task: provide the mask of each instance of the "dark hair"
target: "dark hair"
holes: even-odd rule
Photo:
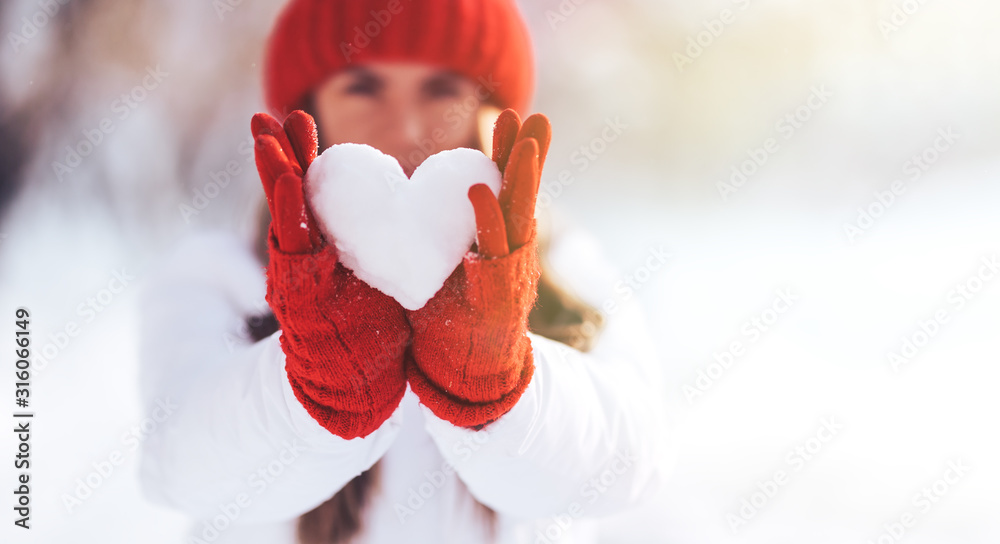
[[[537,300],[529,315],[529,329],[535,333],[582,351],[589,351],[603,324],[603,317],[601,313],[555,281],[544,257],[548,247],[548,239],[539,239],[539,249],[542,272],[539,279]],[[364,511],[370,498],[378,489],[380,463],[376,462],[369,470],[354,478],[330,498],[312,510],[300,516],[297,525],[297,539],[302,544],[344,544],[359,532]],[[250,328],[255,341],[262,339],[277,331],[278,325],[272,316],[257,320],[265,325]],[[470,498],[475,502],[489,533],[495,535],[496,527],[496,515],[494,511],[476,500],[469,494]],[[261,215],[259,241],[265,240],[270,218],[265,205]],[[267,259],[266,244],[262,243],[257,248],[262,261]],[[306,111],[315,117],[311,97],[307,100]]]

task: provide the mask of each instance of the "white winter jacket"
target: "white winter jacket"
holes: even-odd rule
[[[242,325],[247,316],[266,313],[264,270],[245,243],[228,234],[199,235],[182,245],[147,285],[143,300],[142,391],[150,410],[165,421],[143,445],[140,469],[143,490],[152,501],[180,510],[196,520],[186,543],[295,543],[295,519],[332,497],[346,483],[381,460],[379,480],[365,513],[360,535],[352,543],[473,543],[489,541],[471,496],[497,512],[497,543],[596,543],[595,517],[620,511],[651,495],[665,477],[667,458],[661,380],[653,349],[635,300],[624,300],[618,278],[600,258],[588,236],[555,233],[548,258],[561,281],[599,309],[610,299],[616,308],[592,351],[583,353],[537,335],[530,335],[536,368],[530,385],[511,411],[479,432],[457,427],[428,411],[409,388],[396,412],[373,434],[348,441],[326,431],[300,406],[289,385],[277,333],[253,344]]]

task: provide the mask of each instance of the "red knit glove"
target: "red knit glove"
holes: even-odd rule
[[[536,300],[539,270],[534,214],[541,168],[547,151],[551,132],[547,117],[533,114],[523,125],[514,110],[505,110],[495,124],[493,158],[503,174],[503,182],[498,200],[486,184],[470,187],[469,197],[474,207],[477,225],[477,249],[469,252],[438,293],[422,308],[406,312],[414,331],[411,356],[407,360],[406,371],[411,388],[434,414],[458,426],[478,428],[500,417],[513,407],[529,383],[534,369],[531,343],[527,335],[528,315]]]
[[[409,340],[410,330],[403,308],[394,300],[366,284],[338,262],[335,247],[324,240],[306,204],[303,189],[303,175],[317,154],[316,124],[308,114],[296,110],[285,119],[284,127],[266,113],[253,116],[251,128],[255,138],[255,156],[272,217],[268,241],[269,245],[267,300],[281,328],[280,342],[286,357],[286,373],[296,397],[314,419],[331,432],[346,439],[366,436],[378,428],[393,412],[403,397],[406,385],[403,358]]]

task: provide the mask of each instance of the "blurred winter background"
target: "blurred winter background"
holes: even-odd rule
[[[537,44],[539,79],[535,109],[551,116],[555,134],[543,187],[554,210],[592,231],[646,306],[668,377],[662,393],[671,402],[677,458],[668,488],[646,508],[608,521],[608,543],[998,542],[1000,373],[1000,282],[984,263],[1000,254],[1000,4],[983,0],[741,0],[687,1],[533,0],[523,4]],[[30,307],[36,347],[46,358],[33,384],[33,531],[14,530],[5,506],[2,542],[179,542],[187,521],[143,502],[134,476],[137,456],[121,438],[143,422],[136,386],[136,293],[155,258],[188,232],[221,226],[249,235],[260,194],[249,151],[249,117],[260,108],[261,44],[280,1],[197,1],[17,0],[0,7],[0,199],[0,313],[12,329],[14,307]],[[117,449],[125,461],[79,504],[67,507],[64,498]],[[12,355],[6,352],[0,384],[5,400],[13,393]],[[650,250],[662,248],[672,254],[665,268],[644,269]],[[134,277],[119,294],[106,290],[115,274]],[[14,488],[12,466],[3,461],[2,489]],[[218,183],[227,167],[238,173],[220,191]],[[12,436],[5,432],[2,456],[12,451]],[[181,205],[205,204],[185,217]],[[88,152],[74,159],[67,146]]]

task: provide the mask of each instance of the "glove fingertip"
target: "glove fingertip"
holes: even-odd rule
[[[284,124],[284,129],[299,165],[306,171],[318,154],[318,139],[317,128],[314,118],[302,110],[295,110],[286,117]]]
[[[534,212],[540,180],[537,161],[538,145],[534,138],[529,137],[517,143],[512,154],[510,164],[505,176],[509,178],[509,190],[505,200],[500,200],[504,215],[509,249],[512,251],[524,245],[530,236],[534,221]]]
[[[280,123],[270,115],[262,112],[258,112],[251,117],[251,130],[252,134],[255,139],[259,136],[266,134],[273,135],[275,128],[280,128]]]
[[[525,120],[520,129],[517,136],[518,141],[528,138],[532,138],[536,140],[538,147],[538,167],[540,172],[543,166],[548,151],[551,139],[551,125],[547,117],[544,114],[536,113],[530,116]]]
[[[493,159],[501,173],[505,170],[510,154],[518,133],[521,127],[521,121],[519,116],[515,110],[509,108],[502,111],[494,126],[493,141]]]

